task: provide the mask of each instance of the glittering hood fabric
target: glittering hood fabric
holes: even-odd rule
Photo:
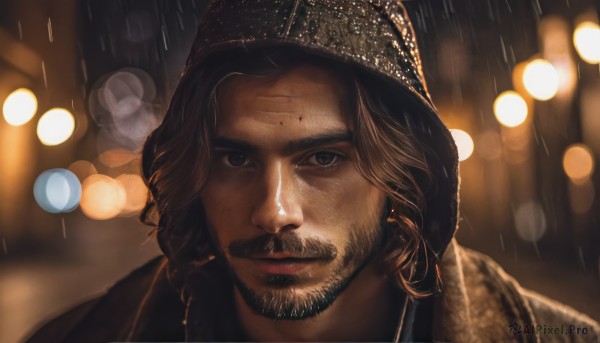
[[[423,234],[431,249],[441,255],[455,233],[456,228],[458,179],[457,170],[458,160],[455,145],[448,130],[440,120],[427,89],[415,36],[406,10],[400,1],[382,0],[214,0],[209,6],[200,22],[197,35],[188,59],[184,75],[206,61],[211,55],[231,49],[271,46],[290,46],[303,49],[307,52],[354,66],[381,79],[382,83],[387,84],[391,95],[401,97],[413,108],[414,120],[421,132],[417,135],[437,156],[440,161],[440,167],[433,170],[435,186],[427,195],[427,211],[423,225]]]

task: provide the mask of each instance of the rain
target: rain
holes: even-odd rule
[[[21,87],[33,91],[37,113],[26,123],[17,127],[0,117],[0,236],[2,240],[0,272],[0,342],[22,340],[40,321],[93,293],[100,286],[109,285],[160,252],[153,238],[143,245],[151,228],[138,222],[137,215],[145,205],[147,190],[140,175],[142,147],[148,135],[160,124],[183,68],[207,0],[66,0],[26,6],[25,1],[7,0],[0,4],[0,69],[0,105]],[[461,156],[459,226],[456,237],[462,245],[489,255],[526,287],[538,290],[600,320],[600,165],[600,72],[599,33],[594,34],[600,15],[597,0],[403,0],[415,28],[428,89],[444,123],[453,133]],[[42,115],[57,108],[75,123],[71,132],[62,132],[66,139],[52,146],[44,138],[61,130],[43,126]],[[526,68],[537,59],[547,62],[557,79],[537,75],[532,85],[525,82]],[[25,285],[18,292],[22,316],[4,320],[15,308],[7,285]],[[404,116],[405,123],[420,123],[422,131],[434,135],[424,122]],[[79,274],[80,286],[76,291],[65,285]],[[555,83],[544,101],[536,95],[535,88],[546,92]],[[362,27],[349,21],[349,28],[359,36]],[[48,297],[43,288],[58,297],[42,303]],[[319,31],[314,21],[307,24],[311,31]],[[591,23],[591,31],[580,25]],[[449,177],[445,167],[440,175]]]

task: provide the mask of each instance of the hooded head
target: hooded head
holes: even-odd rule
[[[189,278],[213,255],[223,256],[251,254],[258,258],[263,251],[293,250],[294,239],[281,239],[279,232],[252,237],[219,247],[222,239],[213,227],[219,225],[210,219],[214,209],[226,207],[227,198],[210,196],[211,167],[216,159],[225,160],[228,167],[246,167],[246,155],[216,153],[224,113],[231,110],[222,94],[230,94],[241,83],[246,85],[245,91],[288,85],[299,78],[303,86],[324,79],[336,100],[341,100],[349,115],[344,120],[350,133],[343,138],[351,144],[353,168],[365,183],[365,190],[381,194],[383,200],[376,203],[375,219],[378,231],[375,235],[357,238],[373,241],[347,274],[354,274],[371,258],[380,258],[399,286],[412,296],[421,296],[435,291],[438,261],[455,233],[457,212],[457,152],[449,132],[439,118],[426,87],[414,34],[405,10],[399,1],[333,0],[294,0],[240,1],[213,1],[202,19],[184,71],[162,124],[148,139],[143,151],[143,170],[152,194],[141,218],[147,219],[152,208],[158,213],[158,237],[161,248],[169,259],[172,282],[184,292]],[[326,252],[327,242],[314,242],[316,258],[336,260],[335,252]],[[311,71],[317,80],[302,78],[302,71]],[[305,240],[296,251],[305,251],[312,244]],[[334,218],[343,215],[334,208],[327,215]],[[280,278],[275,283],[293,282],[293,278]],[[330,154],[308,158],[331,159]],[[340,261],[350,259],[352,254],[339,257]],[[229,207],[232,216],[238,215],[235,208]],[[265,161],[258,161],[256,171]],[[246,184],[256,184],[254,179]]]

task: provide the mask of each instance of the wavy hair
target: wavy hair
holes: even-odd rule
[[[163,122],[148,138],[142,153],[142,170],[150,193],[140,217],[143,222],[154,227],[159,245],[169,261],[169,279],[182,292],[190,275],[216,252],[206,226],[204,212],[199,195],[207,179],[212,158],[212,144],[218,113],[217,92],[220,83],[231,75],[276,76],[300,64],[307,63],[332,70],[345,80],[348,88],[349,99],[354,99],[354,112],[349,118],[354,131],[355,163],[357,169],[362,175],[387,195],[388,220],[384,227],[384,249],[380,257],[388,274],[410,297],[424,297],[439,289],[438,259],[424,240],[420,230],[426,210],[426,193],[432,186],[430,165],[436,156],[422,146],[414,133],[414,116],[406,102],[396,100],[397,96],[390,96],[389,89],[381,80],[355,69],[344,63],[339,63],[289,47],[274,47],[231,51],[218,54],[200,64],[190,61],[175,91]]]

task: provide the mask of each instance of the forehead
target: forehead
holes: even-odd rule
[[[347,92],[347,85],[339,74],[326,69],[307,64],[298,66],[275,76],[233,76],[225,80],[219,88],[218,97],[217,135],[246,139],[253,135],[263,135],[285,137],[289,138],[306,136],[333,129],[348,129],[349,114],[352,107]]]

